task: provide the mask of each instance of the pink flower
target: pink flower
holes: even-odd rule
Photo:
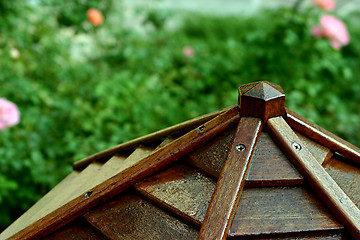
[[[88,20],[92,25],[96,26],[100,26],[103,22],[104,21],[102,13],[99,10],[92,8],[87,11],[87,16]]]
[[[10,127],[19,123],[20,119],[20,113],[16,105],[13,103],[9,101],[4,98],[0,98],[0,130]]]
[[[183,55],[187,57],[193,57],[195,53],[194,49],[190,46],[184,46],[182,50]]]
[[[336,5],[337,4],[333,1],[335,0],[313,0],[313,4],[322,9],[325,11],[333,11],[335,9]]]
[[[342,21],[335,17],[330,15],[323,15],[320,19],[320,25],[314,26],[311,31],[312,35],[316,37],[321,37],[326,38],[329,40],[332,47],[337,50],[346,45],[349,43],[350,39],[348,31],[345,25]]]

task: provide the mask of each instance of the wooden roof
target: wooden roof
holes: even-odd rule
[[[354,146],[285,108],[285,95],[280,86],[267,82],[258,82],[239,87],[239,104],[212,114],[206,115],[114,147],[93,155],[74,164],[74,171],[47,194],[2,233],[0,239],[190,239],[360,239],[360,150]]]

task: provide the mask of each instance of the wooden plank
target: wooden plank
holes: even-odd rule
[[[301,141],[282,117],[277,117],[268,120],[267,125],[269,131],[272,135],[274,139],[278,142],[279,146],[288,157],[302,174],[304,177],[315,190],[343,225],[346,227],[353,237],[360,238],[360,211],[356,206],[325,170],[317,161]]]
[[[229,235],[233,237],[236,236],[240,237],[251,236],[266,236],[270,237],[273,235],[306,232],[321,230],[342,230],[343,226],[339,224],[329,211],[316,197],[310,190],[304,187],[285,187],[281,188],[248,188],[244,190],[241,200],[231,227]]]
[[[360,166],[360,149],[352,144],[346,141],[330,132],[319,126],[311,122],[303,117],[288,109],[286,109],[287,115],[287,122],[292,128],[319,143],[331,149],[331,150],[339,153],[353,162],[358,166]]]
[[[261,132],[250,166],[249,173],[246,178],[245,187],[271,186],[281,186],[298,185],[303,184],[303,178],[266,132]],[[187,162],[218,179],[236,130],[234,128],[215,139],[187,157]],[[321,151],[316,151],[315,154],[321,153]],[[319,160],[323,156],[318,156]],[[275,172],[274,169],[278,169]]]
[[[130,150],[137,147],[142,144],[151,143],[149,142],[157,141],[164,138],[170,134],[174,134],[181,131],[190,130],[196,128],[204,123],[229,110],[230,109],[234,108],[234,106],[227,108],[208,114],[189,120],[179,124],[175,125],[141,137],[135,139],[115,146],[100,152],[94,154],[90,156],[78,161],[73,164],[73,169],[81,169],[85,167],[92,162],[103,158],[107,158],[112,156],[123,151]]]
[[[325,169],[328,173],[343,190],[350,198],[355,204],[360,209],[360,168],[353,165],[348,162],[347,159],[342,158],[341,156],[335,155],[329,162],[325,167]]]
[[[219,176],[226,158],[236,131],[236,126],[233,128],[221,134],[217,137],[208,143],[189,155],[186,159],[188,163],[204,171],[213,177],[218,178]]]
[[[283,186],[300,185],[304,183],[303,178],[299,172],[295,168],[270,137],[268,133],[262,132],[260,136],[259,141],[256,147],[248,174],[246,180],[246,187],[275,186]]]
[[[230,128],[239,121],[239,116],[237,108],[233,108],[176,140],[164,147],[159,149],[139,162],[92,189],[87,193],[69,202],[63,206],[14,235],[11,239],[28,239],[43,236],[57,229],[80,216],[100,203],[116,195],[136,183],[158,171],[160,169],[173,162],[199,147],[204,142],[209,140],[218,134]]]
[[[84,215],[84,218],[106,236],[110,239],[145,239],[195,239],[197,235],[198,230],[180,221],[147,201],[132,193],[128,193],[126,194],[122,194],[98,209],[88,214]]]
[[[69,240],[73,239],[80,240],[87,240],[91,239],[98,240],[106,240],[107,238],[97,233],[91,225],[85,221],[81,219],[76,219],[78,220],[73,221],[50,235],[46,236],[43,240]]]
[[[325,165],[331,158],[333,154],[331,150],[330,149],[325,147],[314,141],[297,132],[295,132],[296,134],[299,138],[305,145],[306,147],[320,164],[323,165]]]
[[[235,137],[228,153],[228,155],[218,181],[209,206],[199,233],[198,239],[226,239],[239,202],[242,190],[245,184],[245,180],[250,164],[251,158],[262,129],[262,119],[256,118],[245,117],[240,119]]]
[[[36,203],[27,211],[0,234],[0,239],[6,239],[13,235],[17,232],[23,229],[36,221],[40,219],[44,216],[43,212],[44,206],[51,204],[51,202],[59,196],[61,196],[61,193],[76,181],[77,178],[80,173],[78,171],[74,171],[66,177],[49,192]]]
[[[352,238],[345,233],[336,233],[320,231],[305,234],[299,233],[291,235],[293,236],[288,236],[270,237],[272,238],[267,237],[261,238],[263,237],[256,237],[257,240],[351,240]],[[240,237],[238,238],[236,237],[232,238],[229,238],[234,240],[237,239],[243,239]]]
[[[174,166],[147,179],[137,184],[135,188],[138,192],[155,202],[160,206],[167,209],[181,218],[185,219],[200,228],[203,221],[216,185],[216,181],[215,180],[191,167],[182,164]]]

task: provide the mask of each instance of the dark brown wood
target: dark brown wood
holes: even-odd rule
[[[301,175],[290,162],[270,137],[268,133],[262,132],[261,134],[252,159],[250,168],[246,180],[246,187],[274,186],[283,186],[300,185],[304,183],[303,177]]]
[[[341,156],[335,155],[329,162],[325,167],[325,169],[328,173],[335,181],[344,191],[356,205],[360,210],[360,168],[355,166],[351,164],[345,159]]]
[[[74,221],[59,229],[55,232],[42,239],[47,240],[70,240],[74,239],[79,240],[87,240],[91,239],[98,240],[106,240],[107,238],[102,235],[99,234],[90,224],[85,221],[81,219],[78,219]]]
[[[307,181],[315,190],[339,220],[348,230],[354,238],[360,238],[360,211],[356,206],[325,170],[317,161],[301,141],[282,117],[276,117],[268,120],[267,126],[269,131],[277,142],[279,146],[288,157],[302,174]]]
[[[280,86],[267,82],[257,82],[257,83],[245,85],[239,87],[239,97],[240,115],[261,118],[265,122],[272,117],[285,115],[285,96],[284,92]]]
[[[258,118],[250,118],[244,117],[240,119],[236,133],[223,168],[222,170],[204,220],[197,239],[226,239],[241,196],[241,193],[245,183],[245,179],[248,171],[254,149],[262,129],[262,121]]]
[[[88,214],[84,215],[84,218],[97,229],[97,230],[110,239],[122,239],[126,240],[131,239],[147,239],[151,240],[156,239],[195,239],[198,233],[198,230],[179,220],[147,201],[134,194],[129,193],[127,194],[122,194],[98,209]]]
[[[176,165],[135,185],[135,189],[144,196],[162,207],[167,209],[181,218],[185,219],[200,228],[203,221],[216,185],[216,181],[208,176],[191,167],[180,164],[181,165]]]
[[[322,230],[342,230],[343,226],[339,224],[326,207],[315,196],[310,190],[304,187],[285,188],[248,188],[244,190],[238,209],[229,233],[230,236],[256,236],[263,235],[295,233]]]
[[[339,153],[353,162],[358,166],[360,166],[360,149],[352,144],[346,141],[330,132],[319,126],[311,122],[303,117],[288,109],[286,109],[287,115],[287,121],[290,126],[297,131],[303,134],[317,142],[331,149],[331,150]]]
[[[221,171],[229,150],[236,131],[236,125],[235,127],[221,134],[208,143],[203,146],[196,151],[190,154],[186,157],[186,161],[190,164],[204,171],[215,178],[219,177]]]
[[[239,121],[238,108],[234,107],[196,129],[172,142],[165,147],[159,149],[139,162],[100,184],[92,189],[83,196],[78,197],[41,219],[15,234],[11,239],[27,239],[44,236],[80,216],[100,203],[118,194],[134,184],[155,173],[160,169],[182,157],[197,148],[205,142],[211,139],[220,133],[230,128]]]
[[[352,240],[351,236],[345,233],[335,233],[332,231],[316,231],[314,232],[300,233],[288,234],[290,235],[288,236],[282,236],[280,233],[277,237],[272,234],[269,236],[260,237],[258,236],[254,238],[250,238],[250,239],[263,240]],[[243,237],[232,237],[227,239],[235,240],[237,239],[241,240],[245,238]]]
[[[303,184],[303,178],[285,156],[266,132],[262,132],[256,147],[250,166],[249,173],[246,178],[245,187],[269,186],[286,186]],[[234,128],[215,139],[187,157],[187,162],[216,178],[220,177],[219,176],[236,130]],[[323,153],[320,151],[316,151],[315,154],[319,159],[323,157]]]
[[[73,164],[73,169],[81,169],[85,167],[92,162],[101,159],[110,157],[118,153],[119,154],[124,151],[130,150],[137,147],[142,144],[146,144],[151,142],[160,140],[166,137],[170,134],[175,134],[180,131],[189,130],[189,131],[212,119],[221,114],[234,107],[234,106],[228,108],[198,117],[184,122],[150,134],[135,139],[118,145],[97,153],[78,161]]]

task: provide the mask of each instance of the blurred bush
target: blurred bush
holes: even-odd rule
[[[310,29],[318,22],[319,12],[315,9],[306,9],[300,12],[284,9],[263,11],[252,17],[213,17],[190,14],[186,16],[178,28],[167,30],[166,25],[172,18],[171,14],[153,10],[143,12],[144,32],[137,32],[123,24],[124,8],[113,6],[113,1],[10,1],[0,0],[0,66],[0,95],[16,103],[21,111],[21,124],[0,132],[0,227],[4,228],[43,195],[71,170],[72,162],[127,140],[221,108],[236,104],[238,85],[260,80],[267,80],[282,85],[287,94],[287,106],[322,126],[359,146],[360,145],[359,126],[360,89],[359,78],[360,31],[355,23],[359,21],[359,14],[348,15],[345,21],[350,28],[351,44],[339,51],[333,50],[326,39],[315,39],[310,34]],[[96,28],[86,21],[87,8],[96,8],[102,11],[105,17],[105,24]],[[193,57],[182,54],[185,45],[193,50]]]

